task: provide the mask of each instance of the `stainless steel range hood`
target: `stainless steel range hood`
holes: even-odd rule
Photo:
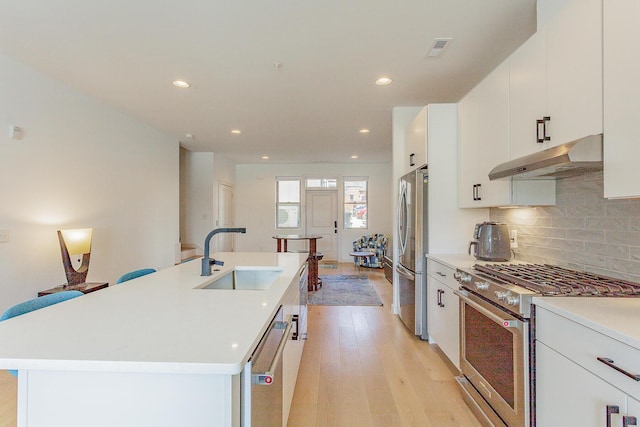
[[[603,134],[589,136],[526,156],[503,163],[495,167],[489,174],[490,180],[508,177],[525,180],[536,179],[553,179],[573,176],[583,173],[603,170],[603,144]]]

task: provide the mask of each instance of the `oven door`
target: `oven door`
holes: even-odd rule
[[[463,290],[455,292],[460,298],[460,319],[461,337],[460,342],[461,370],[464,376],[491,407],[506,425],[513,427],[525,426],[529,417],[525,410],[528,394],[528,338],[529,332],[528,321],[520,319],[492,305],[470,292]],[[476,402],[480,408],[487,405],[483,402]],[[485,414],[491,418],[490,414]]]

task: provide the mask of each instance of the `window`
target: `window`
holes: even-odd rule
[[[368,182],[366,178],[345,178],[344,183],[344,228],[367,228],[367,206]]]
[[[300,228],[300,203],[301,199],[300,186],[300,179],[294,178],[277,178],[277,192],[276,196],[277,200],[276,207],[276,228]]]
[[[333,178],[319,178],[315,179],[306,179],[306,188],[337,188],[337,179]]]

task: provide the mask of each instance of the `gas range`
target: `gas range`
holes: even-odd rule
[[[505,263],[501,264],[474,265],[469,271],[461,270],[456,271],[455,277],[463,288],[476,294],[496,305],[523,318],[530,318],[531,299],[535,296],[586,296],[617,297],[640,296],[640,284],[590,273],[582,272],[556,266],[544,264],[521,264]]]

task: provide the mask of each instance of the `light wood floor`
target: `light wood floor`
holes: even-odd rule
[[[16,419],[17,411],[17,379],[4,370],[0,370],[0,427],[15,427],[17,423]]]
[[[374,284],[384,305],[380,307],[359,306],[351,307],[309,306],[309,338],[305,346],[288,425],[290,427],[358,427],[362,426],[471,427],[481,426],[462,400],[448,365],[443,361],[437,348],[413,336],[392,312],[392,285],[385,279],[381,270],[363,268],[360,272],[350,263],[340,264],[337,269],[320,268],[320,274],[366,274]],[[16,414],[17,380],[5,371],[0,371],[0,427],[16,427]]]
[[[397,316],[392,313],[392,285],[385,279],[381,270],[364,268],[359,272],[350,264],[339,264],[338,270],[320,268],[320,274],[368,274],[383,302],[383,307],[358,306],[353,307],[309,306],[309,338],[305,345],[288,424],[291,427],[429,426],[481,426],[462,399],[452,372],[443,360],[437,347],[420,340],[408,331]]]

